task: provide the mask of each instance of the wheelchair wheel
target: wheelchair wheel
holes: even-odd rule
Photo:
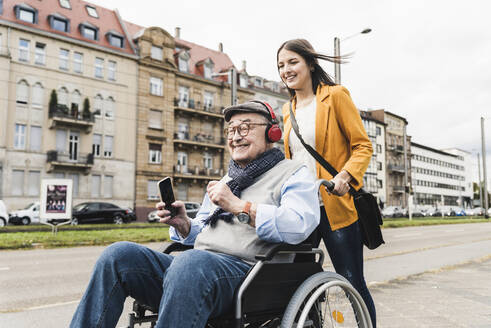
[[[332,272],[320,272],[309,277],[297,290],[290,301],[285,311],[281,324],[281,328],[304,328],[345,327],[372,328],[370,317],[368,310],[360,295],[344,277]]]

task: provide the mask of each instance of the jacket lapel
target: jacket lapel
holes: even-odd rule
[[[290,112],[288,108],[288,112],[284,115],[288,118],[284,126],[285,133],[284,140],[284,144],[286,145],[285,150],[285,154],[287,158],[291,158],[291,156],[289,146],[289,138],[292,127],[290,116]],[[295,98],[291,100],[293,113],[296,114],[296,98]]]
[[[324,150],[326,135],[329,113],[330,106],[324,101],[329,95],[329,86],[325,85],[323,87],[319,86],[316,93],[316,117],[315,140],[316,143],[315,148],[318,153],[323,154]]]

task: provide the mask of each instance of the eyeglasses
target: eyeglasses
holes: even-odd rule
[[[243,122],[238,125],[234,126],[230,126],[224,129],[224,133],[226,137],[230,140],[235,136],[237,130],[239,134],[242,138],[243,137],[247,136],[251,128],[251,126],[257,125],[261,126],[261,125],[265,126],[269,124],[265,123],[259,123],[247,122]]]

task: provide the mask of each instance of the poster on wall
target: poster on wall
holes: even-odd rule
[[[58,222],[70,220],[72,216],[72,179],[43,179],[41,183],[40,204],[40,218],[41,222],[51,222],[53,221]]]

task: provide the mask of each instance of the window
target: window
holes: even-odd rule
[[[73,57],[73,68],[74,72],[78,73],[82,73],[83,65],[83,54],[78,52],[74,52]]]
[[[241,74],[239,78],[239,81],[240,87],[245,88],[249,87],[248,86],[247,76],[242,74]]]
[[[39,196],[40,186],[40,171],[29,171],[28,176],[28,195],[31,196]]]
[[[69,62],[68,64],[69,58],[69,50],[64,49],[60,49],[59,56],[59,68],[63,70],[68,70],[69,68]]]
[[[92,40],[98,40],[98,30],[95,28],[87,26],[82,26],[81,29],[81,34],[86,38]]]
[[[163,80],[159,78],[153,77],[151,77],[150,80],[150,94],[160,96],[164,95],[163,94]]]
[[[94,103],[94,114],[96,117],[100,117],[102,114],[102,109],[103,111],[102,104],[103,100],[101,95],[97,95],[95,98]]]
[[[81,109],[81,94],[78,90],[74,90],[74,91],[72,94],[71,101],[71,105],[72,115],[74,115],[77,119],[78,115],[79,109]]]
[[[24,171],[22,170],[13,170],[12,175],[12,179],[11,192],[13,196],[18,196],[23,195],[24,177]]]
[[[149,144],[149,163],[158,164],[162,163],[162,153],[161,148],[162,150],[162,145],[160,144]]]
[[[100,134],[93,134],[93,141],[92,150],[92,154],[97,157],[100,156],[101,152],[102,135]]]
[[[68,90],[64,87],[63,87],[59,89],[58,94],[58,104],[67,106],[68,108]]]
[[[178,61],[179,71],[187,73],[189,72],[188,64],[189,56],[186,54],[182,55],[184,56],[179,56]]]
[[[88,14],[93,17],[95,18],[99,18],[98,14],[95,8],[91,6],[86,5],[86,9]]]
[[[204,66],[204,77],[210,79],[211,79],[213,71],[213,64],[211,63],[205,63]]]
[[[149,128],[160,129],[162,129],[162,112],[163,111],[150,109],[149,112],[148,123]]]
[[[205,152],[203,156],[204,166],[207,169],[213,169],[213,156],[209,153]]]
[[[161,61],[163,60],[163,52],[162,48],[154,46],[152,46],[151,49],[151,58],[154,59]]]
[[[35,64],[41,65],[45,65],[46,56],[45,51],[45,44],[37,42],[35,48]]]
[[[204,108],[205,110],[210,109],[213,107],[213,100],[214,96],[213,93],[206,91],[204,93]]]
[[[109,34],[108,37],[110,45],[114,46],[115,47],[123,48],[124,46],[124,39],[122,36],[118,36],[113,34]]]
[[[187,200],[188,198],[188,188],[187,184],[183,183],[180,183],[177,187],[177,196],[179,200]]]
[[[381,128],[377,126],[376,129],[376,134],[377,136],[381,136]]]
[[[14,5],[14,9],[16,16],[16,18],[25,22],[33,24],[37,23],[38,19],[38,13],[36,9],[28,5],[24,4]]]
[[[78,197],[79,183],[79,175],[75,173],[68,175],[68,179],[70,179],[73,181],[72,186],[72,193],[73,197]]]
[[[100,197],[100,193],[101,177],[100,175],[92,175],[92,183],[91,196],[94,198],[98,198]]]
[[[116,79],[116,62],[114,61],[108,61],[108,79],[111,80],[115,81]]]
[[[25,149],[26,145],[26,125],[24,124],[16,124],[15,126],[14,139],[14,149],[18,149],[22,150]]]
[[[188,158],[187,153],[183,152],[178,152],[178,159],[177,166],[178,173],[187,173]]]
[[[30,41],[22,39],[20,39],[19,42],[19,60],[22,61],[28,62],[29,61],[30,45]]]
[[[113,136],[105,136],[104,139],[104,157],[112,157],[113,149]]]
[[[67,133],[67,131],[65,130],[56,130],[56,149],[57,151],[62,153],[66,151]]]
[[[28,93],[29,87],[26,81],[25,80],[21,80],[17,85],[16,96],[16,103],[21,104],[27,104],[28,102]]]
[[[262,79],[258,78],[255,78],[254,83],[255,86],[258,87],[262,87],[263,83]]]
[[[178,90],[179,96],[179,107],[183,107],[187,108],[188,107],[189,95],[189,88],[184,86],[179,86],[179,92]]]
[[[60,4],[60,6],[64,8],[71,9],[70,1],[68,0],[59,0]]]
[[[104,198],[112,198],[113,192],[113,176],[109,176],[107,175],[105,176],[104,177]]]
[[[158,188],[158,180],[148,180],[147,183],[147,191],[148,199],[153,199],[151,200],[159,199]]]
[[[59,17],[52,16],[50,20],[51,26],[52,29],[63,32],[69,32],[69,24],[68,20],[63,18]]]
[[[115,102],[113,98],[111,97],[110,97],[106,100],[105,113],[105,118],[108,119],[114,119],[114,114]]]
[[[41,151],[42,130],[42,128],[38,126],[31,126],[30,129],[30,150],[33,151],[37,151],[37,152]]]
[[[379,171],[382,170],[382,162],[377,162],[377,168]]]
[[[377,153],[382,153],[382,148],[380,144],[377,144],[376,147]]]
[[[377,180],[377,187],[378,189],[382,189],[383,187],[383,185],[382,180],[378,179]]]
[[[94,65],[95,71],[95,77],[99,78],[103,78],[104,63],[104,59],[100,58],[96,58],[95,61],[95,67]]]

